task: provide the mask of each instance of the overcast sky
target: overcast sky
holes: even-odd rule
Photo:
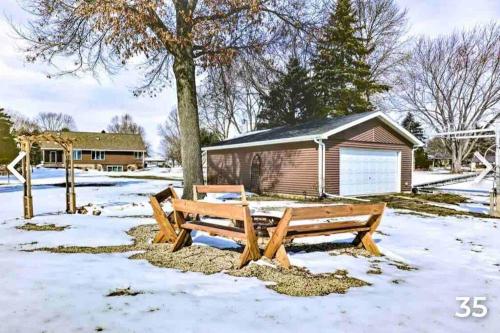
[[[7,16],[17,23],[23,23],[26,17],[16,0],[0,0],[0,106],[9,109],[17,111],[28,116],[33,116],[40,112],[62,112],[72,115],[77,122],[78,130],[87,131],[99,131],[105,128],[113,116],[129,112],[137,122],[145,127],[148,139],[155,150],[158,145],[157,125],[165,120],[167,112],[176,104],[175,85],[173,85],[156,98],[144,97],[133,97],[131,90],[141,78],[135,71],[128,71],[111,78],[103,74],[98,80],[90,76],[50,79],[46,77],[47,69],[40,65],[26,64],[23,56],[19,51],[20,41],[16,39],[6,19]],[[449,33],[456,29],[473,26],[477,24],[500,20],[500,0],[397,0],[400,6],[408,9],[410,24],[410,34],[415,35],[425,34],[432,36]]]

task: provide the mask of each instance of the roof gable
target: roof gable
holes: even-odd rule
[[[377,118],[386,124],[412,144],[419,146],[424,145],[418,139],[382,112],[369,112],[310,121],[291,126],[284,126],[261,131],[252,132],[241,136],[223,141],[209,147],[205,147],[204,150],[213,150],[253,146],[294,142],[306,141],[318,139],[326,139],[331,136],[341,132],[347,129],[372,119]]]

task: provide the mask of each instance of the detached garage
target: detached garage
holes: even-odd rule
[[[212,184],[244,184],[248,190],[259,193],[271,193],[315,196],[325,194],[352,196],[410,191],[412,185],[413,157],[413,148],[423,145],[420,141],[382,112],[369,112],[314,121],[292,126],[288,126],[253,132],[204,148],[207,159],[207,183]]]

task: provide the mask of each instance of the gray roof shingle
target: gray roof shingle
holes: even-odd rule
[[[375,112],[375,111],[342,116],[330,117],[325,119],[314,120],[295,125],[287,125],[262,131],[258,131],[230,139],[219,142],[209,147],[213,147],[257,142],[292,138],[304,136],[309,136],[320,135],[362,118],[366,117]]]
[[[60,132],[61,137],[70,138],[75,140],[74,145],[74,149],[103,150],[128,151],[145,151],[145,145],[140,135],[136,134],[109,133],[91,132]],[[59,145],[53,142],[41,142],[39,146],[43,149],[57,149],[61,148]]]

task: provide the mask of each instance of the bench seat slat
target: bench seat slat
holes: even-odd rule
[[[195,230],[207,232],[211,234],[222,236],[230,238],[242,239],[246,239],[245,233],[243,229],[227,226],[204,222],[198,221],[194,221],[192,222],[187,222],[182,224],[181,228],[189,230]]]
[[[368,231],[371,229],[368,227],[359,227],[355,228],[336,229],[328,230],[322,230],[318,231],[316,230],[306,231],[308,232],[302,231],[303,232],[292,231],[288,232],[285,238],[285,239],[289,239],[305,237],[318,236],[323,236],[341,233],[357,232],[364,231]]]
[[[366,222],[354,221],[342,221],[338,222],[328,222],[308,224],[292,225],[287,227],[288,232],[292,231],[301,232],[315,231],[328,230],[343,229],[348,228],[365,227],[367,226]],[[272,227],[267,229],[269,229],[274,231],[275,227]]]
[[[348,204],[344,205],[334,205],[318,207],[298,207],[292,209],[292,220],[302,220],[326,218],[344,217],[353,216],[371,215],[382,214],[385,206],[382,204],[353,204],[351,205]]]
[[[362,231],[366,231],[370,229],[366,222],[352,221],[343,221],[339,222],[329,222],[310,224],[292,225],[288,227],[286,239],[294,238],[314,236],[321,235],[327,235],[339,233]],[[276,227],[267,228],[271,234],[275,231]]]

